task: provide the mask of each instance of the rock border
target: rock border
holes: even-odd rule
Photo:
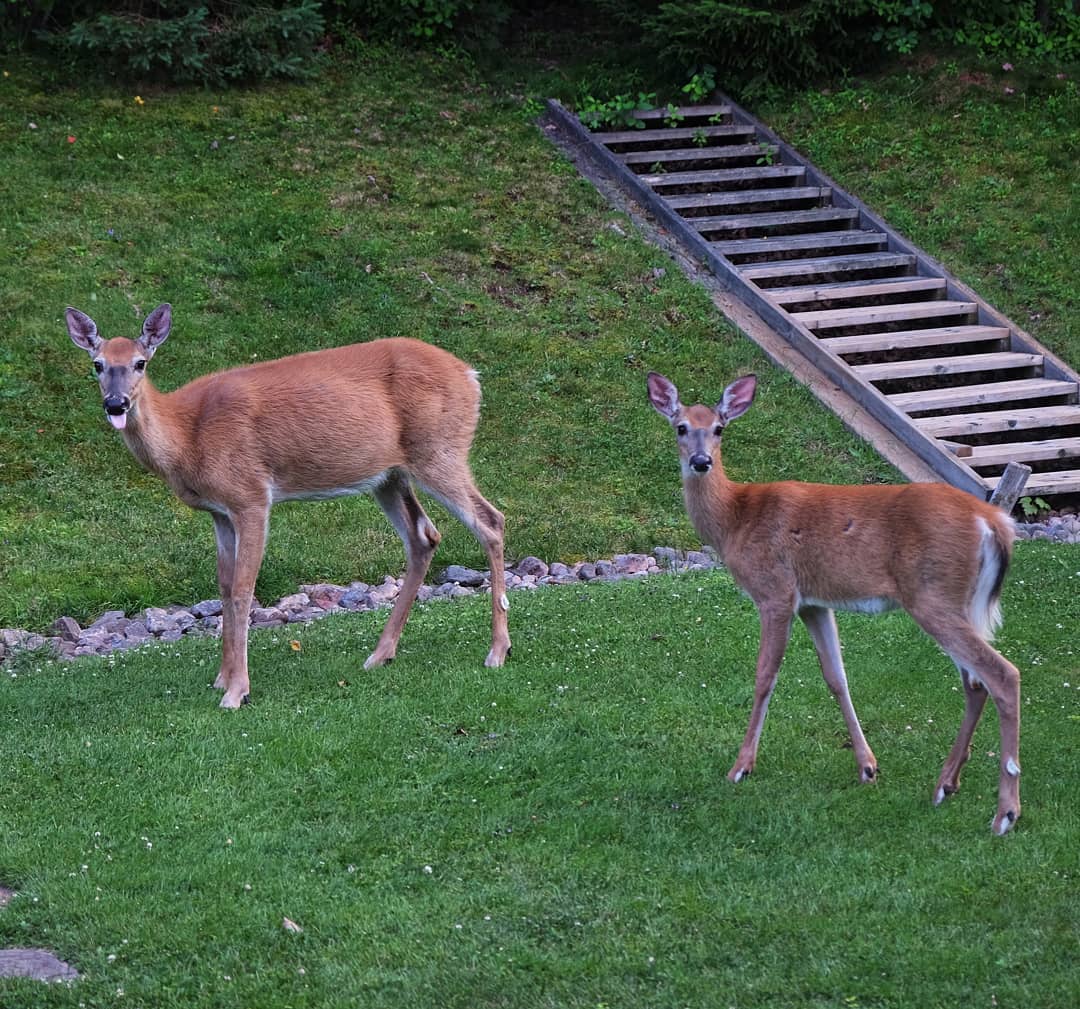
[[[134,649],[156,642],[174,642],[187,635],[221,636],[221,599],[207,599],[190,606],[150,607],[129,617],[123,610],[107,611],[84,629],[72,616],[58,617],[47,636],[16,628],[0,629],[0,665],[20,653],[48,649],[55,657],[64,660]],[[509,591],[534,590],[543,586],[644,577],[652,574],[712,568],[720,564],[712,552],[657,547],[651,554],[627,553],[592,562],[550,563],[528,555],[506,570],[506,586]],[[253,600],[250,619],[251,629],[279,628],[291,624],[306,624],[334,613],[363,612],[389,607],[397,597],[404,579],[387,575],[379,585],[355,581],[346,586],[326,583],[300,585],[298,591],[265,606]],[[490,590],[490,572],[450,564],[433,584],[422,584],[416,599],[418,603],[472,596]]]
[[[108,611],[84,628],[71,616],[60,616],[47,636],[16,628],[0,629],[0,667],[17,654],[47,649],[62,660],[137,648],[153,642],[173,642],[188,634],[219,636],[221,628],[221,600],[208,599],[189,606],[150,607],[130,617],[121,610]],[[598,580],[613,581],[659,573],[707,569],[720,565],[711,549],[682,551],[669,547],[655,547],[650,554],[625,553],[592,562],[548,563],[535,556],[527,556],[506,570],[507,590],[530,590],[545,586]],[[387,575],[379,585],[355,581],[346,586],[327,583],[300,585],[298,591],[265,606],[253,600],[250,622],[252,629],[275,628],[294,623],[308,623],[334,613],[370,611],[390,606],[400,591],[404,579]],[[490,590],[489,572],[450,564],[434,583],[420,586],[417,602],[459,598]],[[1048,540],[1057,543],[1080,543],[1080,515],[1065,512],[1038,523],[1016,523],[1017,539]]]

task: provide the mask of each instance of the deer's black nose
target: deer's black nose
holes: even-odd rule
[[[713,464],[712,456],[702,453],[694,453],[689,460],[689,464],[692,470],[699,473],[707,473],[711,468]]]
[[[111,415],[116,416],[126,413],[130,406],[130,399],[126,396],[121,396],[111,395],[104,398],[104,407],[107,413]]]

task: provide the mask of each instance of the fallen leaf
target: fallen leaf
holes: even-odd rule
[[[303,928],[287,917],[283,917],[282,926],[286,931],[296,934],[303,934]]]
[[[289,641],[290,648],[295,652],[298,652],[302,650],[302,645],[300,641],[295,639]]]

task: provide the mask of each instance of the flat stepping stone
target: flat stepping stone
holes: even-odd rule
[[[0,950],[0,978],[27,978],[50,982],[58,982],[74,980],[79,977],[78,972],[68,964],[62,961],[49,951],[44,949],[20,948]]]

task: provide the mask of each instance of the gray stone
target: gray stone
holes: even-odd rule
[[[560,562],[554,562],[549,565],[548,577],[558,580],[564,580],[572,577],[570,568],[566,565]]]
[[[692,551],[687,551],[686,560],[691,566],[696,565],[706,568],[714,566],[714,561],[708,554],[702,551]]]
[[[51,630],[64,641],[73,642],[78,641],[81,630],[79,623],[73,618],[69,616],[61,616],[52,625]]]
[[[325,611],[331,610],[338,606],[341,600],[349,590],[343,586],[321,583],[321,584],[301,586],[301,591],[307,594],[312,604]]]
[[[585,562],[580,567],[578,571],[578,575],[581,580],[590,581],[597,577],[596,565],[590,562]]]
[[[606,560],[601,560],[596,562],[595,569],[596,577],[611,579],[619,574],[613,562]]]
[[[111,610],[104,613],[95,620],[87,629],[104,629],[110,631],[123,630],[123,625],[127,623],[127,618],[123,610]]]
[[[153,635],[144,621],[132,620],[128,624],[124,629],[124,636],[127,640],[139,643],[147,640]]]
[[[515,569],[516,573],[522,576],[532,575],[536,578],[543,577],[549,573],[549,568],[548,564],[539,558],[530,555],[523,558],[515,565]]]
[[[284,611],[293,610],[299,610],[309,606],[311,602],[310,598],[306,592],[299,592],[281,598],[276,604],[277,608]]]
[[[487,579],[487,573],[459,565],[449,565],[441,579],[441,583],[455,583],[468,587],[481,587]]]
[[[57,958],[51,951],[43,949],[14,948],[0,950],[0,978],[26,978],[49,982],[62,982],[76,979],[80,976],[73,967]]]
[[[339,602],[339,605],[346,610],[357,611],[371,608],[371,603],[368,594],[368,587],[362,582],[360,586],[350,588],[342,597]]]
[[[147,628],[154,636],[179,627],[173,615],[163,608],[149,607],[144,612],[144,620]]]
[[[222,612],[222,601],[219,599],[208,599],[195,604],[191,609],[191,613],[198,619],[202,619],[210,617],[219,616]]]
[[[278,625],[284,622],[285,613],[276,607],[259,607],[252,610],[250,617],[252,625],[266,624],[270,622],[274,622]]]
[[[620,573],[630,575],[638,574],[646,572],[653,562],[653,558],[643,554],[619,554],[614,557],[613,562]]]

